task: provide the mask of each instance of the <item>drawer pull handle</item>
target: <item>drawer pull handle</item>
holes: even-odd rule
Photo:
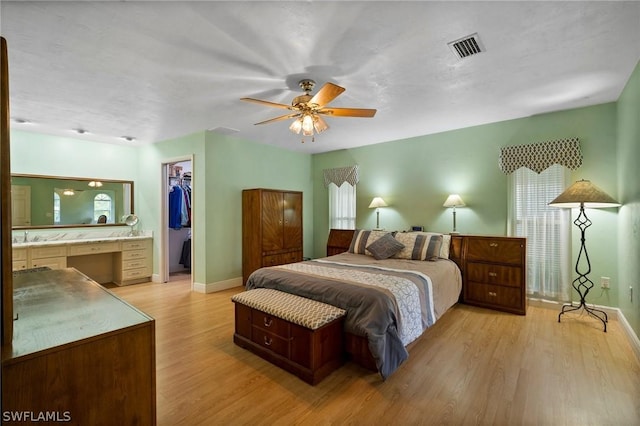
[[[488,246],[493,247],[498,247],[498,243],[494,242],[492,242],[488,244],[490,245]]]
[[[264,317],[264,326],[266,327],[270,327],[272,324],[272,318]]]
[[[491,277],[497,277],[497,273],[493,272],[489,272],[488,275]]]
[[[266,336],[264,336],[264,344],[267,346],[271,346],[272,342],[272,339],[270,337]]]
[[[492,297],[496,297],[497,295],[497,293],[495,292],[490,292],[492,291],[488,292],[488,295]]]

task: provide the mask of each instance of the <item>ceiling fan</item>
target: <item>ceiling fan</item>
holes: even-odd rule
[[[304,136],[311,136],[314,142],[314,131],[320,133],[330,128],[322,116],[349,117],[373,117],[377,109],[345,108],[335,108],[325,106],[346,90],[346,89],[332,83],[325,83],[315,95],[310,95],[316,83],[309,79],[300,80],[299,85],[306,94],[295,97],[290,105],[283,104],[251,98],[241,98],[241,100],[256,103],[267,106],[293,111],[294,112],[254,124],[259,125],[295,118],[289,128],[293,132],[297,134],[303,133],[302,143],[304,143]]]

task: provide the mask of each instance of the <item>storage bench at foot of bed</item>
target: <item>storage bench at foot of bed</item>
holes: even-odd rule
[[[343,334],[342,334],[345,311],[339,308],[309,299],[271,289],[254,289],[233,295],[232,300],[235,304],[235,324],[234,343],[252,352],[270,362],[296,375],[306,382],[315,385],[344,363]]]

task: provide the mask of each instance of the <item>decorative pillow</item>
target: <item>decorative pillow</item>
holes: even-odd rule
[[[409,232],[407,233],[399,233],[395,235],[396,240],[397,240],[405,246],[402,250],[395,255],[394,258],[417,260],[428,260],[433,261],[439,258],[442,242],[442,235],[432,234],[434,235],[426,235],[423,233]]]
[[[442,236],[442,242],[440,250],[439,257],[445,259],[449,259],[450,252],[451,236],[450,234],[445,234],[430,232],[418,232],[416,233],[428,236],[438,235]]]
[[[404,248],[404,245],[395,239],[391,234],[387,233],[387,234],[379,238],[374,242],[365,248],[378,260],[386,259],[394,255]]]
[[[365,230],[356,230],[353,236],[350,247],[348,252],[358,254],[373,255],[365,249],[378,239],[389,233],[385,231]]]

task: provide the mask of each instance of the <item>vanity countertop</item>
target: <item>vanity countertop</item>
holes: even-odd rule
[[[122,241],[133,241],[153,238],[149,235],[138,235],[136,236],[111,236],[113,237],[106,236],[81,238],[59,239],[42,240],[38,241],[17,242],[12,244],[12,248],[16,249],[19,248],[24,248],[40,246],[54,246],[59,245],[82,244],[107,242]]]

